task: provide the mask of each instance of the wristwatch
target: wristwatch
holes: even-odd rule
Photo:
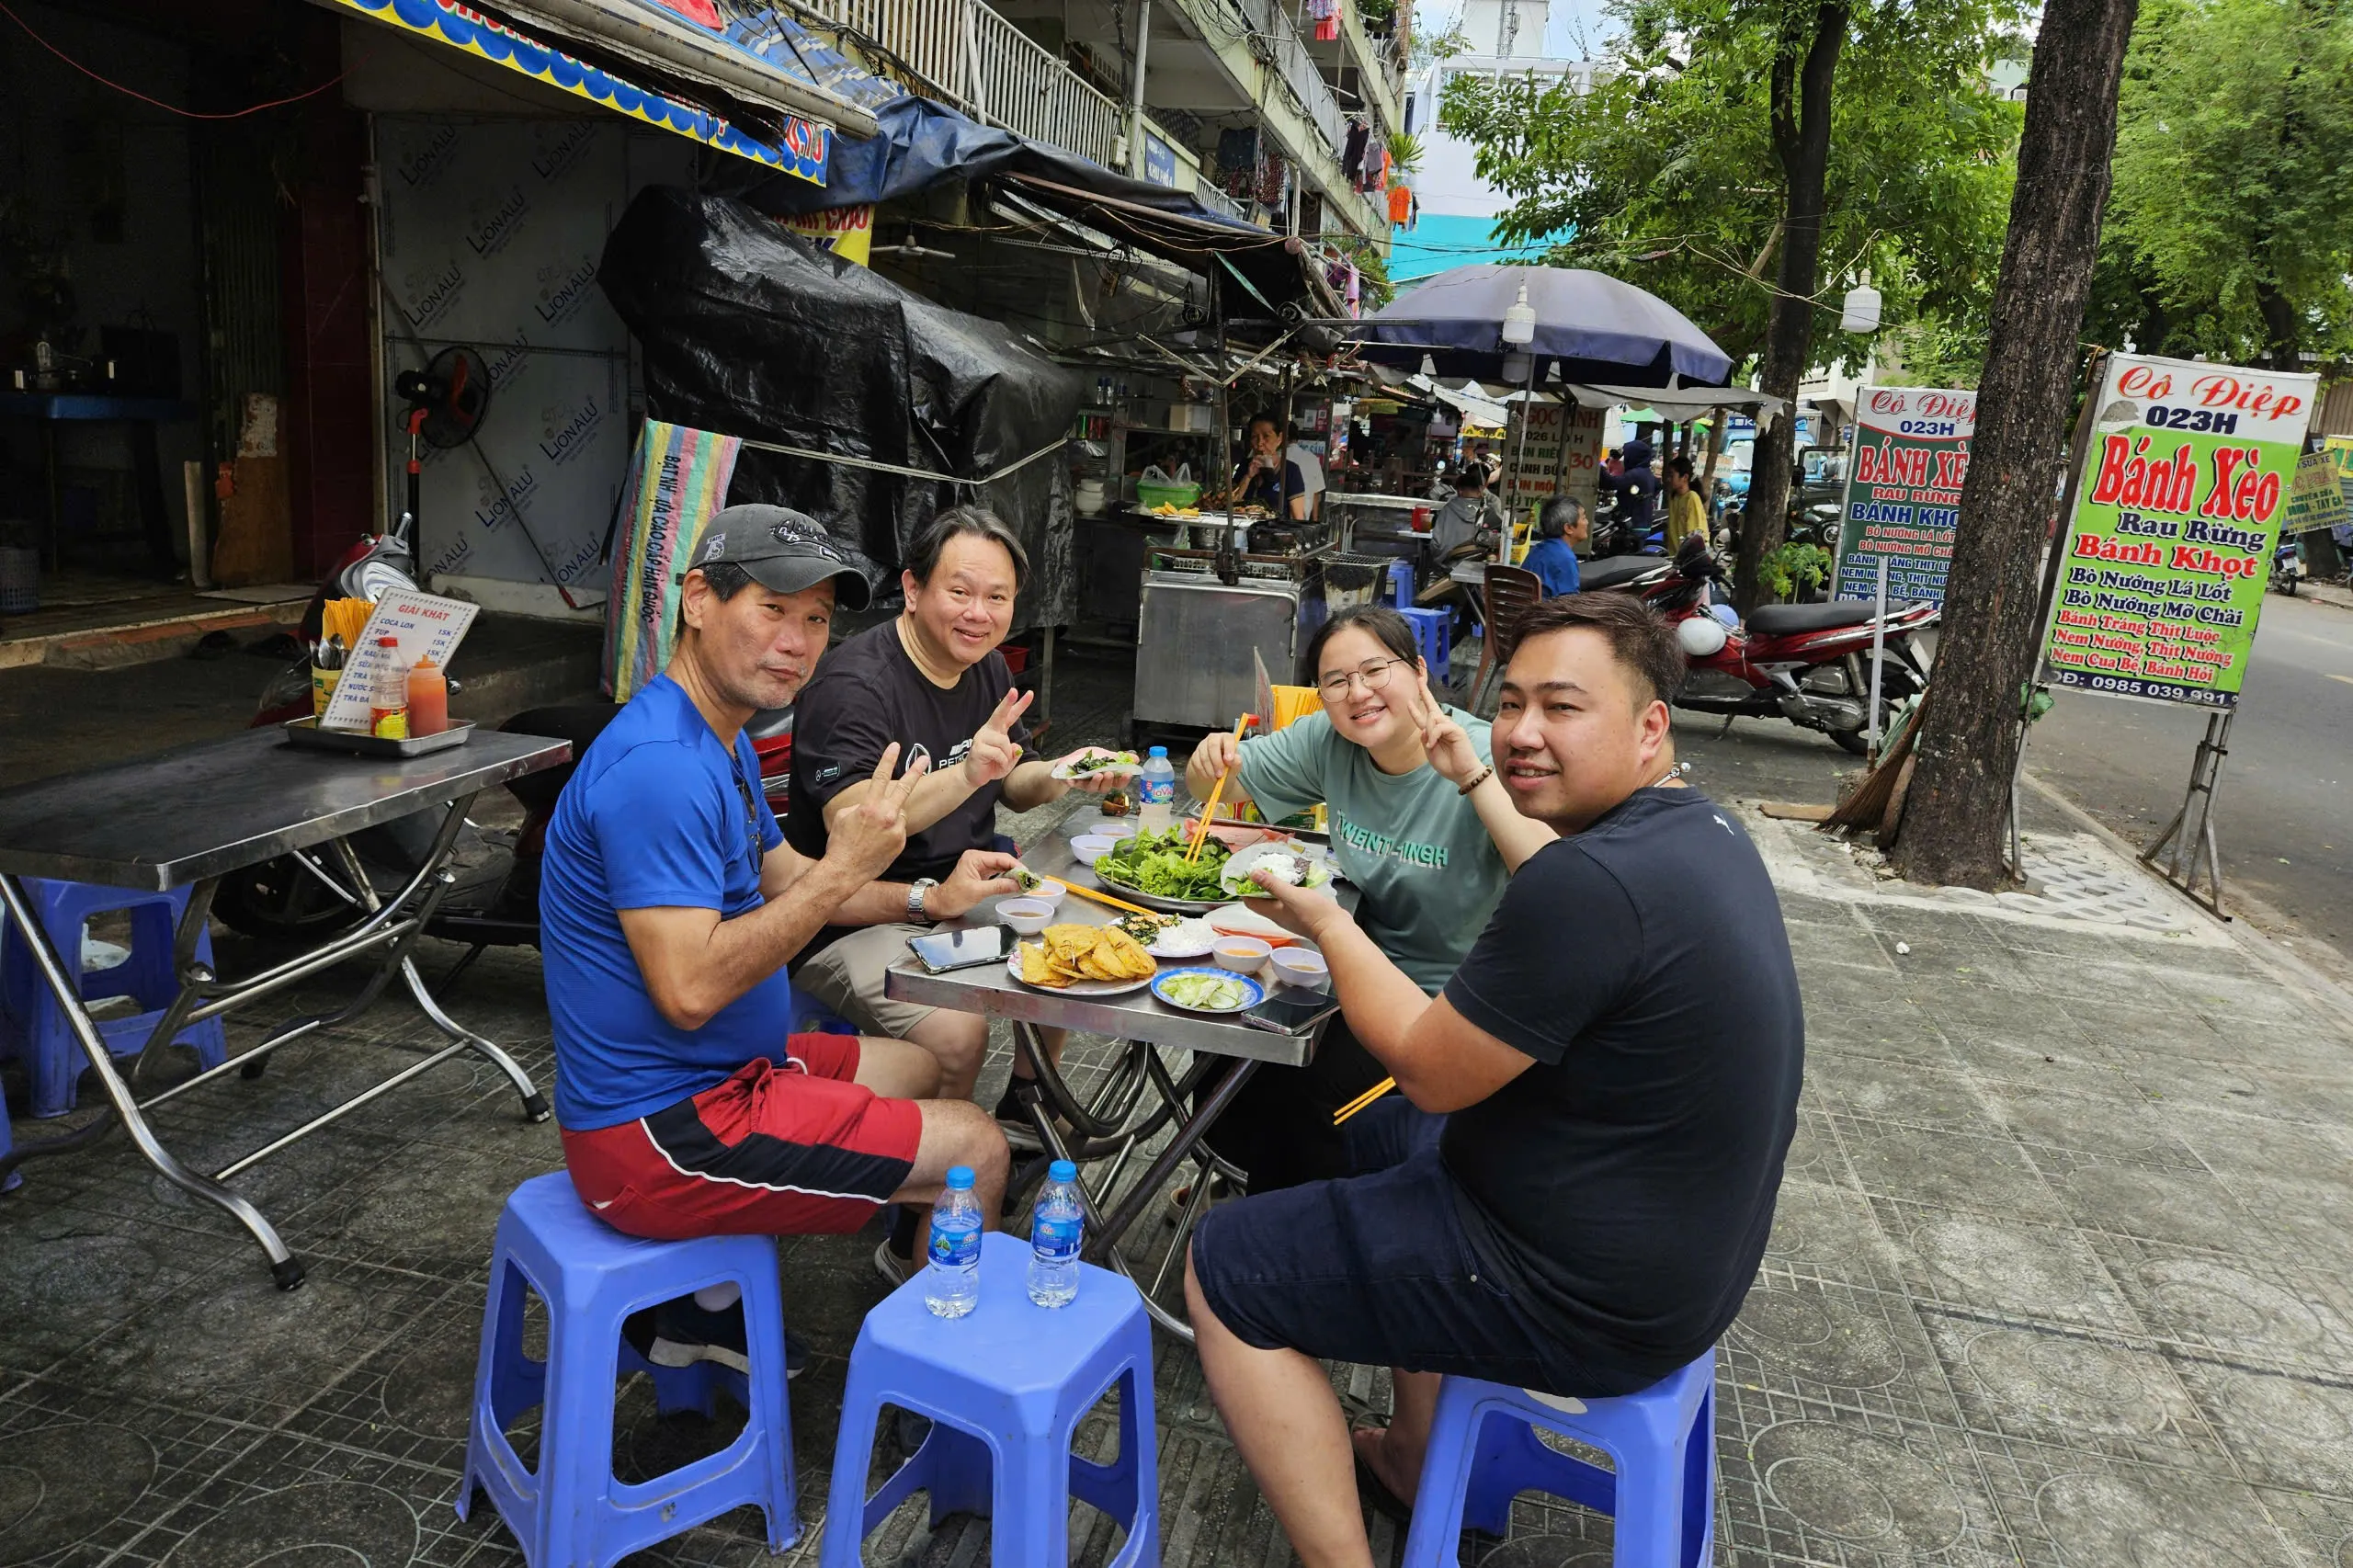
[[[939,885],[938,879],[921,878],[909,884],[906,902],[906,916],[911,923],[932,924],[935,918],[924,907],[926,892]]]

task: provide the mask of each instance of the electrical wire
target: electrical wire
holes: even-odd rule
[[[294,95],[229,112],[201,112],[186,109],[149,96],[108,78],[76,61],[43,37],[4,2],[0,0],[0,15],[5,15],[38,44],[79,73],[114,91],[185,119],[210,121],[233,120],[316,97],[339,85],[349,73],[344,72],[317,86]]]

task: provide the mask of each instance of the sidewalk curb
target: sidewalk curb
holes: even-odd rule
[[[2020,770],[2021,780],[2085,831],[2093,835],[2165,889],[2186,907],[2230,937],[2235,946],[2279,979],[2295,983],[2353,1030],[2353,989],[2317,969],[2258,926],[2249,916],[2281,928],[2295,924],[2263,902],[2234,892],[2226,892],[2226,901],[2244,912],[2239,918],[2222,920],[2183,893],[2176,883],[2140,859],[2142,850],[2099,821],[2029,767]]]

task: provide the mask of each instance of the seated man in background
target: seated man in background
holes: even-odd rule
[[[793,763],[785,839],[804,857],[824,857],[835,825],[873,791],[875,765],[890,746],[921,747],[935,765],[906,798],[906,844],[879,873],[899,891],[901,903],[867,922],[836,919],[816,935],[795,973],[805,993],[865,1031],[915,1042],[937,1059],[944,1097],[971,1096],[989,1042],[987,1018],[891,999],[885,995],[885,971],[907,953],[906,940],[973,903],[944,883],[972,853],[997,851],[996,806],[1026,812],[1059,799],[1074,786],[1051,776],[1057,762],[1039,758],[1021,722],[1032,694],[1018,692],[1001,652],[1029,564],[1022,545],[1000,517],[979,506],[940,512],[909,547],[902,580],[906,608],[893,619],[852,636],[832,652],[796,703]],[[877,1255],[877,1267],[895,1281],[912,1268],[914,1227],[903,1220]],[[1009,1085],[995,1111],[1018,1138],[1037,1142]],[[1077,786],[1096,793],[1120,788],[1124,778],[1088,776]],[[1001,852],[990,862],[1002,872],[1014,862]],[[1016,891],[1007,881],[991,884],[988,893]],[[1016,1059],[1016,1076],[1029,1076],[1027,1062]]]
[[[1557,496],[1544,504],[1539,518],[1536,539],[1521,563],[1539,577],[1544,597],[1551,598],[1580,592],[1580,565],[1575,551],[1589,540],[1589,528],[1581,505],[1572,497]]]
[[[1455,496],[1439,508],[1432,522],[1432,546],[1441,568],[1452,561],[1470,556],[1493,554],[1495,534],[1503,523],[1502,506],[1491,494],[1485,471],[1476,462],[1465,464],[1454,477]]]
[[[1802,1077],[1803,1021],[1777,896],[1753,844],[1723,811],[1676,778],[1667,703],[1684,671],[1674,632],[1643,604],[1620,595],[1582,595],[1540,604],[1523,625],[1491,733],[1497,763],[1520,811],[1563,835],[1520,865],[1483,936],[1438,998],[1427,997],[1329,898],[1261,877],[1282,918],[1322,946],[1349,1027],[1401,1089],[1347,1124],[1359,1175],[1243,1199],[1203,1218],[1188,1254],[1187,1299],[1208,1386],[1238,1449],[1307,1568],[1370,1568],[1351,1461],[1386,1511],[1414,1497],[1442,1374],[1457,1374],[1569,1396],[1619,1396],[1643,1389],[1702,1355],[1733,1321],[1755,1276],[1773,1212]],[[1351,1437],[1322,1359],[1394,1367],[1392,1425]]]
[[[838,822],[821,858],[788,847],[758,787],[758,764],[742,727],[755,711],[790,703],[824,651],[835,600],[862,608],[869,587],[813,520],[779,506],[727,507],[708,528],[681,585],[681,632],[667,668],[622,709],[583,756],[549,826],[540,899],[545,983],[557,1056],[556,1106],[567,1166],[583,1201],[627,1234],[668,1239],[719,1233],[805,1234],[856,1231],[887,1200],[929,1208],[952,1165],[972,1166],[984,1215],[995,1221],[1009,1153],[992,1120],[962,1099],[941,1099],[936,1058],[904,1040],[791,1033],[795,1006],[784,965],[824,924],[890,920],[904,907],[905,889],[875,881],[905,843],[904,803],[924,779],[920,762],[895,778],[896,746],[877,759],[866,801]],[[732,1285],[665,1303],[632,1317],[629,1336],[657,1366],[709,1359],[746,1370],[741,1307]],[[1009,856],[972,854],[934,892],[942,913],[958,913],[1002,887]]]

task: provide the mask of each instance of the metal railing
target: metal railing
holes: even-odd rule
[[[992,7],[973,0],[965,0],[975,33],[974,73],[970,95],[977,116],[1027,137],[1089,158],[1108,168],[1117,168],[1117,150],[1125,117],[1121,108],[1080,77]]]
[[[1124,115],[1119,107],[981,0],[803,0],[811,8],[881,44],[932,88],[983,120],[1113,167]]]

